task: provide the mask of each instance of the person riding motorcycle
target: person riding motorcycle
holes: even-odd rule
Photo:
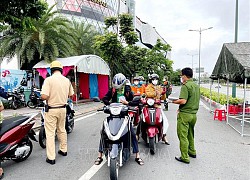
[[[162,88],[162,87],[158,85],[159,77],[157,74],[151,74],[149,77],[149,83],[145,89],[145,93],[147,98],[153,98],[159,100],[160,100],[161,96],[161,95],[165,93]],[[166,133],[169,125],[168,120],[163,111],[161,107],[161,105],[154,105],[158,108],[161,108],[161,113],[163,121],[163,136],[162,140],[165,144],[169,145],[169,143],[166,137]]]
[[[142,85],[144,84],[140,84],[140,80],[139,77],[134,77],[132,86],[131,87],[133,93],[135,94],[142,95],[144,92],[144,88],[146,88]]]
[[[126,105],[133,106],[137,106],[139,105],[139,101],[137,100],[133,100],[133,93],[131,92],[131,88],[129,84],[126,84],[126,82],[128,82],[126,78],[122,73],[119,73],[115,75],[112,82],[112,88],[110,88],[106,95],[102,99],[104,104],[106,105],[110,105],[111,103],[120,102]],[[136,155],[135,161],[140,165],[144,165],[144,162],[140,157],[139,151],[138,144],[133,128],[131,128],[131,139],[132,143],[133,151]],[[103,160],[102,155],[104,151],[104,149],[105,143],[104,145],[101,139],[99,145],[99,150],[98,157],[95,161],[95,165],[100,165]],[[124,100],[120,100],[120,96],[121,97],[124,96],[125,98]]]

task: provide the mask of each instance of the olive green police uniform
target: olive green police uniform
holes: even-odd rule
[[[66,108],[61,106],[66,105],[68,97],[73,95],[74,93],[73,88],[69,80],[65,77],[59,72],[54,72],[53,75],[45,79],[44,84],[43,83],[41,94],[45,94],[45,95],[49,96],[47,102],[50,107],[53,107],[48,111],[50,112],[45,112],[45,120],[46,142],[46,146],[47,158],[51,160],[54,160],[56,156],[55,151],[55,131],[56,131],[59,142],[59,149],[63,152],[67,152],[67,134],[65,128]],[[60,107],[62,108],[54,108],[56,107]]]
[[[180,94],[179,98],[187,100],[186,104],[180,105],[179,108],[179,112],[177,118],[177,133],[180,143],[181,159],[186,162],[189,162],[189,155],[187,154],[196,155],[196,151],[194,145],[194,127],[197,119],[196,114],[198,110],[199,106],[200,96],[200,91],[199,86],[195,83],[194,83],[192,79],[190,79],[183,85],[182,85]]]

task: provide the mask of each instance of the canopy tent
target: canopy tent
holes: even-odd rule
[[[246,77],[247,79],[247,83],[250,83],[250,42],[243,42],[239,43],[225,43],[223,46],[218,59],[215,66],[211,76],[210,78],[213,79],[223,79],[227,80],[227,78],[230,82],[243,83],[244,83]]]
[[[64,58],[57,58],[56,60],[60,61],[62,63],[63,69],[63,74],[65,77],[72,68],[74,70],[74,74],[75,82],[77,82],[77,75],[76,75],[78,72],[79,87],[79,91],[78,96],[79,94],[83,95],[83,98],[89,98],[98,97],[102,98],[104,95],[108,90],[108,77],[110,74],[110,69],[108,65],[103,59],[98,56],[94,55],[83,55],[79,56],[75,56]],[[51,74],[50,73],[50,64],[45,62],[44,60],[36,64],[32,69],[36,69],[43,78],[46,78],[47,73]],[[77,101],[77,96],[76,99]]]
[[[107,64],[103,59],[98,56],[94,55],[82,55],[80,56],[75,56],[64,58],[57,58],[56,60],[60,61],[62,63],[63,67],[73,67],[71,66],[77,67],[77,72],[82,72],[90,74],[99,74],[108,75],[110,74],[110,70],[108,65]],[[50,66],[51,65],[47,63],[43,60],[36,64],[33,68],[37,69],[40,68],[49,68]]]
[[[218,59],[214,68],[212,74],[210,78],[214,80],[218,80],[218,86],[219,84],[219,79],[223,79],[227,80],[227,109],[229,109],[229,82],[242,83],[244,83],[244,96],[243,111],[241,123],[241,131],[237,130],[229,121],[229,113],[227,110],[227,123],[238,132],[243,136],[245,135],[249,136],[249,134],[245,134],[244,131],[244,127],[246,122],[248,123],[250,122],[245,120],[246,92],[246,84],[250,82],[250,42],[243,42],[239,43],[224,43]],[[210,92],[211,90],[211,85],[210,87]],[[218,94],[219,92],[219,87],[218,89]]]

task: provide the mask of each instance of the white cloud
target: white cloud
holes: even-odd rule
[[[139,18],[155,27],[160,34],[172,47],[171,57],[174,62],[174,69],[190,66],[191,68],[191,57],[186,54],[198,53],[199,43],[199,33],[188,31],[190,29],[195,29],[213,27],[213,29],[202,32],[201,41],[201,66],[205,66],[205,71],[211,73],[219,55],[223,43],[230,42],[234,42],[235,0],[209,0],[205,1],[197,0],[188,0],[169,1],[163,0],[136,0],[136,14]],[[249,16],[250,4],[250,0],[239,0],[239,21],[238,42],[243,41],[250,41],[250,20]],[[194,62],[198,67],[198,56],[194,56]]]

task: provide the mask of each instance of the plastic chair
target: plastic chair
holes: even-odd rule
[[[214,114],[214,120],[218,119],[220,121],[225,120],[226,122],[226,111],[222,109],[215,109]]]

